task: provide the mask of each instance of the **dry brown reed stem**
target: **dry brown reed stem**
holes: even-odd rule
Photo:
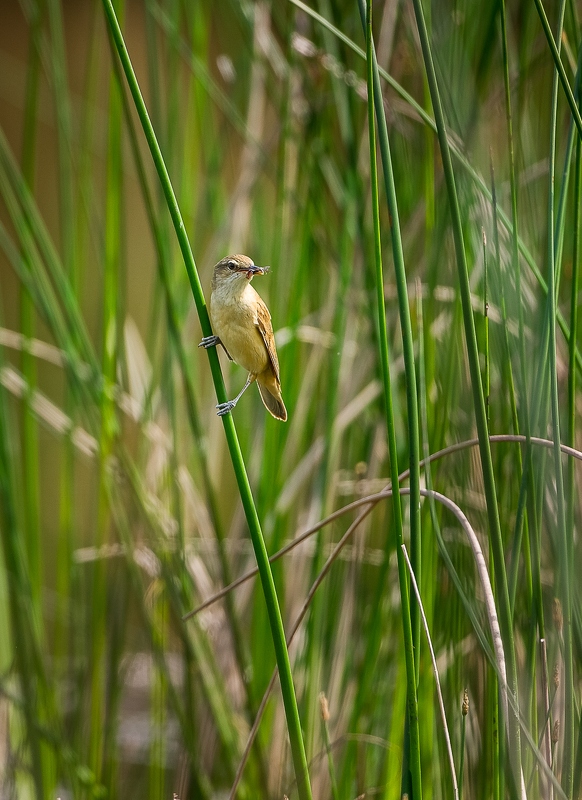
[[[388,484],[384,489],[377,493],[356,500],[337,510],[302,533],[270,557],[271,563],[277,560],[291,551],[322,528],[346,514],[362,506],[368,506],[358,517],[354,522],[358,524],[367,516],[377,503],[391,495],[391,484]],[[230,592],[256,575],[258,571],[256,567],[242,575],[230,584],[209,597],[201,604],[183,616],[183,620],[187,620],[201,612],[216,602]],[[420,461],[421,468],[446,456],[478,445],[478,439],[475,438],[451,445],[441,450]],[[522,444],[526,443],[526,437],[522,435],[506,434],[499,434],[488,437],[492,443],[510,442]],[[563,454],[582,461],[582,452],[566,445],[561,444],[561,449]],[[553,447],[553,441],[537,437],[530,437],[531,444],[548,448]],[[399,474],[399,483],[407,479],[409,475],[408,469]]]

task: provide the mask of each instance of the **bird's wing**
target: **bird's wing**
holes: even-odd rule
[[[267,307],[261,299],[257,304],[256,309],[256,316],[255,323],[261,335],[269,357],[277,383],[280,383],[279,364],[275,344],[274,336],[270,314]]]

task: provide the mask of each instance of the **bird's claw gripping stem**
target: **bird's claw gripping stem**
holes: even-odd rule
[[[236,405],[236,401],[227,401],[227,402],[216,405],[217,413],[218,416],[223,416],[232,411]]]
[[[212,336],[203,337],[201,341],[198,346],[207,349],[211,347],[217,346],[220,342],[219,336],[214,335],[210,335]]]

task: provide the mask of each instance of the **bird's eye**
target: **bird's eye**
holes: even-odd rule
[[[229,261],[228,262],[228,267],[230,270],[234,270],[235,269],[237,265],[235,261],[231,260]]]

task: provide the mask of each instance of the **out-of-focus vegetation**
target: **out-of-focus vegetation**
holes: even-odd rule
[[[227,798],[276,662],[263,594],[254,577],[186,621],[182,617],[256,564],[205,353],[184,264],[146,143],[111,42],[100,1],[11,0],[0,7],[0,798]],[[519,695],[508,703],[519,715],[521,751],[505,733],[503,682],[490,633],[491,617],[465,528],[434,494],[424,491],[413,561],[437,663],[459,788],[464,798],[580,797],[582,765],[580,725],[582,631],[577,450],[561,459],[551,441],[577,447],[581,356],[576,346],[580,180],[580,138],[535,4],[435,0],[423,6],[452,158],[457,195],[446,180],[418,21],[419,2],[374,2],[374,36],[382,80],[402,238],[416,384],[411,385],[392,248],[393,215],[380,191],[383,278],[396,452],[400,473],[409,466],[411,433],[406,391],[416,392],[421,458],[459,444],[421,470],[421,487],[441,493],[464,513],[485,555],[509,673],[514,660]],[[245,252],[272,271],[254,284],[272,310],[288,423],[269,418],[252,386],[233,414],[269,554],[345,506],[384,489],[391,477],[377,301],[363,29],[357,2],[190,2],[145,0],[115,6],[172,182],[205,291],[215,262],[230,252]],[[314,798],[397,797],[410,789],[405,660],[393,500],[387,496],[339,515],[272,565],[286,629],[290,632],[320,571],[328,568],[289,647]],[[275,683],[237,789],[240,798],[297,796],[279,684]],[[423,798],[449,798],[453,787],[427,639],[415,623],[420,764]],[[571,89],[577,96],[580,8],[571,0],[544,7]],[[460,243],[467,262],[481,375],[476,383],[459,281]],[[479,398],[484,398],[491,441],[491,477],[476,445]],[[230,398],[247,376],[220,356]],[[402,496],[404,542],[410,550],[410,505]],[[498,509],[502,560],[498,558],[491,503]],[[499,439],[500,434],[541,437],[529,444]],[[346,544],[325,564],[346,531]]]

